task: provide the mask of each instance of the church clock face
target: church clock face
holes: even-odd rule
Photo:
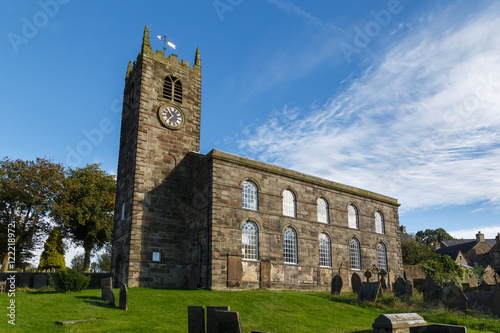
[[[167,128],[174,129],[179,129],[183,125],[184,121],[184,117],[183,113],[179,108],[169,105],[162,105],[158,111],[158,115],[161,121]]]

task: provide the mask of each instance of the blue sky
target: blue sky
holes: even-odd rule
[[[493,1],[342,1],[254,0],[181,1],[104,1],[91,3],[73,0],[43,0],[39,1],[4,1],[0,3],[1,69],[0,92],[3,129],[0,133],[0,154],[15,159],[33,159],[40,155],[73,167],[99,162],[106,171],[116,173],[118,154],[121,101],[127,64],[139,54],[144,25],[149,25],[153,49],[161,49],[164,45],[153,36],[165,34],[178,47],[172,52],[193,64],[196,47],[201,49],[203,83],[201,152],[206,153],[215,148],[394,197],[400,201],[400,222],[409,232],[442,227],[458,238],[472,238],[479,229],[491,239],[500,231],[500,56],[500,6]]]

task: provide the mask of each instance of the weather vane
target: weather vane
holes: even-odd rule
[[[163,50],[166,51],[167,49],[167,45],[174,49],[176,49],[176,45],[171,42],[167,40],[167,36],[166,33],[163,37],[158,35],[157,38],[164,42],[164,45]]]

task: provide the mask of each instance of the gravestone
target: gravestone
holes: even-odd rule
[[[331,294],[334,295],[340,295],[343,284],[341,276],[337,274],[334,277],[332,280],[331,285]]]
[[[360,289],[357,300],[360,301],[366,301],[375,303],[381,288],[381,286],[380,282],[363,282]]]
[[[262,261],[261,264],[261,288],[264,289],[270,289],[271,287],[271,265],[269,261]]]
[[[204,306],[188,306],[188,333],[205,333],[205,317]]]
[[[463,292],[462,288],[455,284],[443,287],[441,293],[441,299],[444,304],[448,307],[452,309],[457,309],[463,311],[467,311],[467,297]]]
[[[500,285],[497,285],[494,291],[493,292],[491,299],[491,309],[494,315],[495,315],[498,317],[500,317]]]
[[[422,326],[428,324],[421,316],[416,313],[402,313],[400,314],[384,314],[377,317],[372,325],[373,331],[375,333],[386,333],[390,332],[395,333],[406,333],[410,332],[410,327]]]
[[[354,293],[358,293],[361,287],[361,280],[358,274],[354,273],[351,278],[351,282],[352,290]]]
[[[491,304],[493,291],[470,291],[465,293],[468,299],[467,304],[468,308],[474,309],[485,312],[491,312]]]
[[[104,294],[103,287],[108,287],[112,289],[112,278],[111,277],[107,278],[101,279],[101,298],[105,299],[104,298]]]
[[[120,288],[119,299],[119,306],[121,309],[128,310],[128,291],[127,286],[123,283],[122,283]]]
[[[370,282],[370,280],[372,276],[372,272],[370,270],[366,270],[368,271],[365,271],[364,275],[366,279],[366,282]]]
[[[394,282],[393,287],[393,291],[396,297],[400,298],[401,299],[409,299],[413,294],[413,287],[410,281],[406,281],[402,278],[400,277]]]
[[[425,280],[423,281],[422,288],[423,297],[425,302],[428,303],[435,303],[439,301],[441,292],[441,288],[434,280],[430,275],[427,275]]]
[[[34,276],[33,289],[40,289],[46,286],[47,286],[47,275],[45,274],[38,274]]]
[[[207,320],[207,333],[218,333],[219,331],[215,314],[215,311],[230,311],[230,307],[228,306],[208,306],[207,308],[207,312],[206,316]]]
[[[381,288],[383,289],[387,289],[387,285],[386,280],[387,272],[383,269],[378,272],[379,281],[381,284]]]
[[[111,288],[106,286],[107,287],[101,287],[101,289],[102,299],[108,301],[110,305],[116,306],[116,303],[115,298],[113,292]]]
[[[230,288],[240,287],[241,285],[242,272],[241,257],[228,257],[227,279],[227,286]]]
[[[395,273],[391,270],[388,273],[387,284],[388,282],[388,288],[392,288],[393,283],[396,281]]]
[[[233,311],[221,311],[217,310],[219,311],[215,311],[215,315],[218,327],[218,332],[223,333],[242,333],[242,329],[239,314],[239,312]]]

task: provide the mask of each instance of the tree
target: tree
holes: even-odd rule
[[[422,263],[420,265],[426,274],[431,274],[435,280],[445,282],[462,282],[464,275],[464,270],[448,255],[438,255],[433,258]]]
[[[64,189],[56,199],[52,215],[61,226],[66,237],[70,239],[74,244],[83,246],[84,250],[84,272],[88,272],[90,266],[91,252],[100,250],[105,244],[110,242],[113,224],[113,217],[115,202],[116,181],[114,177],[101,170],[99,164],[92,164],[83,168],[69,169],[67,176],[64,183]]]
[[[76,271],[81,272],[83,272],[84,268],[84,255],[83,253],[79,253],[74,256],[71,261],[71,268]]]
[[[106,251],[101,254],[97,257],[97,263],[96,267],[99,272],[110,272],[111,262],[111,243],[110,243],[105,246]]]
[[[40,237],[48,232],[49,222],[46,218],[53,204],[55,196],[61,191],[64,177],[64,169],[62,165],[43,158],[38,158],[34,161],[12,160],[5,156],[0,162],[0,257],[3,272],[22,267],[24,261],[33,256],[31,252],[41,242]],[[11,252],[15,247],[15,262],[8,261],[14,257]]]
[[[401,240],[402,249],[403,263],[407,265],[416,265],[432,259],[438,255],[432,251],[431,245],[420,244],[416,241],[412,239],[408,240]]]
[[[65,254],[63,241],[61,232],[59,227],[54,227],[52,231],[46,241],[44,246],[44,250],[41,255],[40,260],[39,269],[48,269],[53,268],[57,269],[61,268],[65,269],[65,261],[64,254]]]
[[[440,231],[444,240],[448,240],[454,238],[446,232],[443,228],[439,228],[437,229],[427,229],[424,231],[419,231],[415,234],[415,238],[418,243],[422,244],[431,245],[435,243],[438,238]]]

